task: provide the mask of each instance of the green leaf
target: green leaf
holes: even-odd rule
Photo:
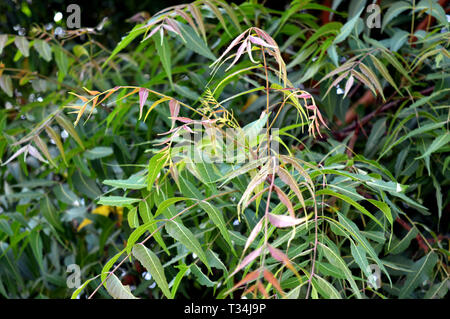
[[[45,196],[41,199],[40,204],[40,210],[42,214],[42,216],[46,219],[48,223],[54,227],[56,229],[62,231],[64,230],[57,212],[51,202],[48,196]]]
[[[436,137],[436,138],[427,149],[425,153],[424,153],[419,157],[415,158],[418,159],[428,157],[433,153],[437,151],[442,147],[447,146],[450,142],[450,133],[446,133]]]
[[[6,44],[8,41],[8,35],[6,34],[1,34],[0,37],[0,55],[2,54],[3,50],[6,45]]]
[[[341,29],[342,25],[340,22],[330,22],[322,26],[310,37],[307,40],[299,51],[303,51],[304,50],[310,45],[314,43],[316,43],[319,38],[329,34],[338,34],[340,29]]]
[[[393,54],[386,50],[383,50],[382,53],[383,56],[400,72],[410,83],[415,84],[415,82],[409,75],[409,71],[407,71],[395,57],[394,54]]]
[[[150,250],[141,244],[137,244],[132,248],[132,253],[147,270],[152,276],[163,293],[168,299],[172,299],[172,295],[169,288],[166,277],[164,273],[164,269],[158,257]]]
[[[391,5],[387,11],[383,16],[382,29],[383,32],[385,27],[392,19],[393,19],[398,16],[398,15],[404,11],[412,8],[410,3],[403,1],[396,1]]]
[[[149,205],[148,200],[142,200],[139,204],[139,214],[145,224],[146,224],[156,220],[152,213]],[[162,237],[161,232],[157,231],[157,224],[149,224],[148,230],[150,233],[154,233],[154,238],[161,247],[165,250],[168,255],[170,255],[170,253]]]
[[[51,61],[52,57],[52,51],[50,46],[46,41],[38,39],[34,40],[34,47],[42,58],[46,61],[48,62]]]
[[[208,162],[206,158],[208,155],[204,153],[198,148],[194,148],[192,151],[196,154],[191,157],[195,159],[195,163],[187,163],[188,167],[193,174],[204,183],[208,184],[216,182],[220,177],[217,167],[212,163]]]
[[[411,131],[407,134],[403,136],[396,141],[392,143],[391,142],[378,158],[378,161],[390,150],[394,147],[407,139],[417,135],[420,134],[436,129],[443,126],[447,123],[445,120],[444,122],[432,123],[427,124],[420,127]]]
[[[331,276],[336,278],[345,279],[346,277],[345,275],[340,268],[330,263],[323,261],[316,261],[317,269],[319,272],[325,276]],[[335,231],[334,229],[333,232]]]
[[[179,23],[178,25],[180,29],[182,36],[186,40],[185,45],[191,50],[199,54],[212,60],[216,60],[216,57],[205,43],[190,26],[185,24]]]
[[[103,63],[102,67],[103,69],[114,56],[115,56],[122,50],[126,47],[138,36],[146,31],[145,25],[143,24],[138,24],[133,28],[127,36],[122,39],[119,43],[105,62]]]
[[[210,267],[205,254],[202,249],[200,244],[192,232],[187,228],[179,222],[174,220],[172,221],[168,221],[165,226],[167,231],[169,235],[181,243],[192,252],[198,256],[199,258],[208,268],[210,271]]]
[[[103,184],[107,185],[124,189],[141,189],[146,187],[147,185],[145,182],[145,177],[136,174],[125,180],[105,180],[104,179]]]
[[[370,57],[375,66],[380,73],[395,89],[402,97],[403,95],[399,89],[398,88],[395,82],[391,76],[389,72],[383,63],[374,56],[370,54]]]
[[[155,33],[153,37],[157,51],[165,72],[169,80],[170,85],[173,87],[172,76],[172,71],[171,73],[172,68],[171,59],[171,50],[168,42],[166,37],[161,38],[161,36],[159,32]]]
[[[59,135],[55,132],[51,126],[47,126],[45,129],[48,135],[56,144],[61,156],[62,157],[65,164],[67,165],[67,160],[65,155],[64,148],[60,135]]]
[[[88,56],[89,58],[89,54],[85,47],[81,45],[75,45],[72,50],[73,50],[74,54],[79,58],[84,55]]]
[[[333,196],[341,199],[345,201],[353,206],[362,213],[368,216],[369,217],[383,228],[385,228],[383,226],[378,219],[377,219],[368,211],[365,208],[349,197],[345,195],[337,193],[331,190],[327,189],[322,189],[316,192],[316,196],[324,194],[327,195]]]
[[[356,24],[364,8],[361,8],[359,12],[343,25],[339,33],[336,38],[335,38],[333,43],[335,44],[339,43],[343,41],[350,35],[351,31],[355,29]]]
[[[354,280],[352,274],[345,263],[344,260],[331,249],[320,242],[319,241],[319,246],[326,257],[330,262],[331,263],[338,267],[344,272],[345,276],[357,298],[360,299],[362,298],[359,289]]]
[[[101,273],[101,281],[104,282],[109,274],[111,269],[115,263],[125,251],[125,249],[122,250],[114,255],[103,267]]]
[[[407,234],[400,239],[394,238],[390,247],[389,248],[389,253],[392,254],[397,254],[401,253],[405,250],[410,246],[410,242],[417,236],[418,232],[418,230],[414,227],[412,228],[411,228]]]
[[[10,97],[14,96],[13,95],[13,88],[12,81],[9,75],[4,75],[0,76],[0,86],[5,93]]]
[[[244,174],[249,171],[253,169],[255,169],[267,162],[268,158],[269,157],[263,157],[256,160],[253,160],[239,168],[232,169],[219,180],[224,180],[224,182],[218,187],[221,187],[227,183],[231,180],[236,177]]]
[[[72,177],[72,180],[74,184],[74,188],[81,192],[83,194],[92,199],[95,199],[101,195],[102,193],[94,180],[88,177],[83,174],[78,170],[77,169]]]
[[[108,292],[114,299],[138,299],[131,292],[129,286],[124,286],[115,274],[111,274],[111,275],[107,280],[105,284]]]
[[[209,217],[212,221],[219,229],[220,232],[229,245],[232,251],[234,252],[234,247],[231,241],[222,213],[214,206],[210,203],[205,201],[199,201],[199,206],[207,213]]]
[[[157,209],[155,213],[155,218],[161,214],[162,214],[167,218],[172,218],[174,215],[167,209],[176,203],[180,201],[192,200],[190,199],[192,198],[182,197],[173,197],[165,200],[161,203],[159,204]]]
[[[381,118],[383,119],[380,119],[374,123],[368,139],[365,148],[364,152],[364,156],[368,157],[372,157],[372,156],[377,150],[380,145],[380,140],[384,134],[386,130],[386,118]]]
[[[432,251],[423,257],[414,264],[412,268],[412,272],[408,274],[405,282],[400,291],[399,299],[408,298],[416,287],[417,287],[427,278],[437,262],[438,258],[437,254]]]
[[[438,218],[440,222],[440,220],[442,216],[443,201],[443,197],[441,189],[441,186],[438,181],[434,175],[431,175],[433,182],[433,186],[435,187],[436,193],[436,201],[438,209]]]
[[[77,299],[78,296],[91,281],[96,279],[98,276],[91,278],[86,281],[72,293],[71,298],[72,299]]]
[[[141,201],[141,199],[133,198],[118,196],[103,196],[99,199],[98,203],[102,205],[113,206],[123,207],[124,206],[130,205],[137,202]]]
[[[81,204],[79,199],[72,190],[70,190],[67,184],[58,184],[53,188],[53,192],[56,197],[58,200],[73,206],[80,206],[80,203]]]
[[[191,272],[197,277],[198,281],[199,284],[208,287],[214,287],[217,283],[210,280],[201,270],[196,264],[192,264],[190,267]]]
[[[131,253],[133,247],[137,240],[147,231],[154,229],[154,225],[158,222],[155,220],[153,220],[138,227],[132,232],[128,238],[127,243],[126,250],[128,254]]]
[[[14,43],[24,57],[28,57],[29,56],[29,52],[30,44],[28,40],[25,37],[21,36],[16,36],[14,40]]]
[[[360,268],[366,275],[368,277],[372,274],[369,270],[369,264],[367,258],[365,249],[360,245],[355,245],[352,241],[351,244],[351,253],[356,262]]]
[[[30,244],[34,255],[42,271],[43,270],[44,272],[43,259],[43,245],[42,240],[40,236],[39,231],[35,230],[33,230],[30,235]]]
[[[183,263],[182,265],[176,266],[175,267],[179,269],[179,271],[176,276],[173,282],[172,291],[171,289],[172,298],[175,298],[176,293],[183,277],[188,272],[190,268]]]
[[[371,199],[367,199],[367,201],[368,201],[381,210],[391,224],[392,226],[393,222],[393,218],[392,215],[391,210],[387,204],[383,202],[376,200]]]
[[[128,223],[131,229],[132,228],[137,228],[139,225],[139,221],[137,211],[137,207],[133,207],[128,213],[127,216]]]
[[[63,49],[57,46],[54,46],[53,48],[55,55],[55,60],[59,70],[60,74],[60,75],[57,76],[62,79],[64,78],[68,71],[69,65],[69,60],[66,54],[63,50]]]
[[[315,275],[315,276],[312,280],[312,284],[318,292],[322,296],[327,299],[342,299],[341,295],[333,285],[324,279],[319,276]]]
[[[0,230],[10,236],[14,236],[14,233],[9,224],[7,220],[3,219],[0,219]]]
[[[156,154],[150,159],[148,167],[147,184],[147,190],[149,190],[150,191],[158,175],[161,171],[165,164],[167,160],[167,153],[165,153],[161,152]]]
[[[92,160],[101,158],[106,157],[114,153],[112,147],[108,147],[100,146],[99,147],[95,147],[92,149],[85,151],[84,156],[88,159]]]
[[[386,274],[391,283],[391,279],[389,274],[381,261],[378,257],[376,252],[367,240],[361,233],[355,223],[347,218],[343,215],[337,212],[340,224],[336,224],[340,227],[344,227],[346,233],[350,233],[354,240],[356,240],[358,243],[366,252],[377,264],[380,269]]]
[[[76,131],[74,126],[73,125],[66,117],[61,114],[58,114],[55,118],[59,125],[65,129],[72,138],[74,138],[78,145],[84,150],[84,146],[81,140],[81,139]]]
[[[445,278],[443,281],[432,286],[427,292],[424,297],[424,299],[442,299],[447,295],[449,287],[448,286],[448,278]]]
[[[243,131],[247,141],[248,141],[249,145],[254,145],[253,141],[254,142],[260,134],[262,129],[263,129],[267,122],[268,118],[268,114],[264,113],[264,115],[259,119],[250,123],[243,127]]]
[[[423,0],[421,0],[415,7],[415,12],[419,11],[426,10],[427,14],[431,11],[431,15],[436,18],[439,22],[441,24],[445,26],[449,25],[448,24],[448,21],[445,10],[443,9],[437,1]]]
[[[297,65],[299,65],[309,57],[312,53],[316,51],[317,47],[317,43],[313,43],[313,44],[309,46],[303,50],[299,51],[293,59],[288,63],[286,67],[287,69],[291,69]],[[334,50],[331,48],[335,48],[336,47],[332,45],[329,50]],[[332,55],[331,52],[330,55]]]

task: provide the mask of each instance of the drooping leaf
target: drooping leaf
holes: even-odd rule
[[[13,95],[13,86],[12,81],[9,75],[4,75],[0,76],[0,86],[5,93],[10,97],[14,96]]]
[[[229,245],[232,251],[234,251],[234,247],[230,238],[222,213],[214,206],[210,203],[206,201],[199,201],[199,206],[207,213],[209,217],[212,221],[219,229],[219,230],[223,237]]]
[[[355,282],[352,274],[348,268],[348,267],[342,258],[338,255],[331,249],[325,245],[320,242],[319,241],[319,246],[329,261],[337,266],[343,271],[346,276],[346,278],[350,285],[354,293],[358,299],[361,299],[362,297],[358,287]]]
[[[113,150],[111,147],[99,146],[86,151],[84,154],[84,156],[88,159],[93,160],[106,157],[112,154],[113,154]]]
[[[334,40],[334,43],[337,44],[343,41],[350,35],[351,31],[355,29],[355,26],[359,18],[359,17],[363,10],[363,8],[361,8],[361,10],[348,21],[343,25],[339,32],[339,33]]]
[[[52,57],[52,51],[50,46],[46,41],[38,39],[37,39],[33,41],[35,42],[34,43],[33,47],[37,50],[39,54],[44,60],[48,62],[51,61]]]
[[[428,277],[431,270],[433,269],[437,262],[438,258],[437,254],[432,251],[425,256],[416,262],[414,264],[412,268],[412,272],[408,274],[405,282],[400,291],[399,298],[403,299],[404,298],[410,297],[411,292],[425,280]]]
[[[14,43],[24,57],[28,57],[29,56],[30,42],[23,36],[16,36],[14,40]]]
[[[158,257],[148,248],[141,244],[137,244],[132,248],[132,253],[140,262],[150,273],[163,293],[168,299],[172,299],[172,295],[169,288],[166,277],[164,273],[164,269]]]
[[[180,23],[179,25],[181,33],[184,39],[186,40],[185,45],[191,50],[199,54],[212,60],[216,60],[215,56],[205,43],[189,25],[182,24]]]
[[[205,254],[200,244],[193,233],[186,227],[179,222],[174,220],[166,222],[165,227],[169,235],[181,243],[192,252],[196,254],[201,261],[210,269],[210,267]]]
[[[138,24],[132,29],[128,35],[121,40],[108,58],[103,64],[102,67],[103,68],[107,65],[110,60],[114,58],[117,54],[130,44],[136,37],[145,32],[146,28],[145,28],[144,24]]]
[[[199,284],[208,287],[214,287],[217,283],[210,280],[201,270],[196,264],[192,264],[190,267],[191,272],[195,275],[197,279]]]
[[[169,44],[167,40],[167,37],[161,37],[161,35],[158,31],[153,37],[156,48],[160,59],[170,84],[173,88],[172,77],[172,69],[171,54],[171,50]]]
[[[411,9],[411,4],[405,1],[397,1],[392,4],[384,15],[383,16],[382,29],[383,31],[387,24],[404,11],[410,9]]]
[[[105,285],[108,292],[114,299],[138,299],[132,294],[130,289],[129,286],[124,286],[115,274],[111,274],[106,281]]]

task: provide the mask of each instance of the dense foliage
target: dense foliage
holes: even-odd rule
[[[281,12],[253,0],[239,4],[217,0],[199,0],[166,8],[151,16],[143,11],[129,20],[136,25],[123,33],[119,43],[112,45],[104,37],[114,25],[101,23],[97,27],[74,29],[37,24],[28,30],[16,28],[0,35],[0,124],[1,186],[0,205],[0,294],[5,298],[137,298],[242,298],[444,298],[449,288],[449,197],[450,166],[449,99],[449,28],[445,1],[380,1],[374,8],[369,1],[324,1],[294,0]],[[67,272],[75,264],[81,268],[81,287],[70,285],[74,277]],[[378,18],[372,14],[381,8]]]

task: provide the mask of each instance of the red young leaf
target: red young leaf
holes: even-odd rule
[[[221,60],[233,47],[237,45],[237,44],[243,37],[247,31],[244,32],[234,39],[231,43],[226,49],[220,57],[212,64],[211,63],[211,67]]]
[[[1,165],[3,166],[7,164],[13,160],[21,154],[25,152],[28,152],[29,146],[30,145],[26,145],[21,148],[15,153],[5,162]]]
[[[294,208],[291,202],[288,197],[281,189],[274,185],[273,185],[276,192],[281,201],[287,208],[289,213],[292,218],[295,218],[295,215]]]
[[[275,215],[270,213],[268,214],[269,220],[274,226],[275,226],[279,228],[289,227],[293,226],[298,225],[306,221],[306,217],[301,218],[299,219],[294,217],[283,215]]]
[[[283,262],[284,260],[288,260],[288,257],[280,250],[270,245],[268,245],[268,248],[270,253],[273,258],[279,261]]]
[[[264,216],[256,225],[251,232],[247,240],[244,249],[244,253],[250,245],[254,240],[260,231],[262,227],[262,223],[264,219]]]
[[[270,188],[268,187],[265,188],[261,191],[256,194],[247,202],[245,204],[242,208],[243,209],[247,208],[248,206],[260,196],[264,193]]]
[[[287,255],[285,254],[280,250],[270,245],[268,245],[268,248],[270,253],[273,258],[281,262],[293,272],[296,274],[298,274],[298,273],[295,268],[294,268]]]
[[[303,93],[299,95],[296,95],[297,98],[302,98],[306,99],[311,98],[311,95],[306,93]]]
[[[305,207],[305,205],[303,197],[301,192],[294,178],[290,175],[288,171],[287,171],[281,167],[279,167],[278,171],[278,175],[280,179],[294,191],[303,207]]]
[[[195,122],[195,121],[189,118],[183,117],[171,117],[172,119],[177,120],[183,123],[191,123]]]
[[[264,47],[277,48],[274,46],[269,44],[260,38],[257,37],[249,36],[249,40],[253,43]]]
[[[246,256],[241,263],[230,276],[232,276],[246,266],[252,261],[260,255],[262,250],[262,247],[260,247]]]
[[[231,290],[234,290],[239,287],[243,285],[248,283],[249,282],[256,280],[259,276],[260,272],[260,270],[256,270],[249,273],[240,281],[235,285],[234,286]]]
[[[227,71],[236,63],[239,58],[243,53],[246,48],[247,44],[247,40],[245,40],[240,46],[237,51],[236,55],[232,63],[231,64],[225,71]]]
[[[273,39],[273,38],[264,31],[258,28],[253,28],[258,35],[266,40],[272,47],[276,48],[277,46],[276,42]]]
[[[139,88],[139,95],[140,111],[139,120],[142,117],[143,107],[148,97],[149,91],[145,88],[141,88],[143,87]]]
[[[169,105],[171,117],[176,118],[178,116],[180,108],[180,105],[178,101],[174,99],[171,99],[169,103]],[[175,120],[176,119],[172,119],[172,125],[174,124]]]
[[[148,39],[154,35],[157,31],[161,29],[162,26],[160,26],[162,25],[158,26],[152,30],[148,36],[142,41],[144,41]]]
[[[265,298],[268,299],[269,297],[269,296],[263,284],[259,281],[258,281],[256,285],[257,285],[258,289]]]
[[[263,274],[265,279],[270,283],[279,291],[282,296],[284,296],[284,293],[281,287],[279,282],[275,277],[269,270],[265,269]]]
[[[181,33],[176,21],[172,19],[168,18],[166,18],[165,21],[168,25],[165,26],[169,26],[174,30],[173,32],[177,33],[180,37],[184,39]]]
[[[244,296],[254,291],[256,287],[256,283],[255,285],[253,285],[243,292],[241,296]]]

